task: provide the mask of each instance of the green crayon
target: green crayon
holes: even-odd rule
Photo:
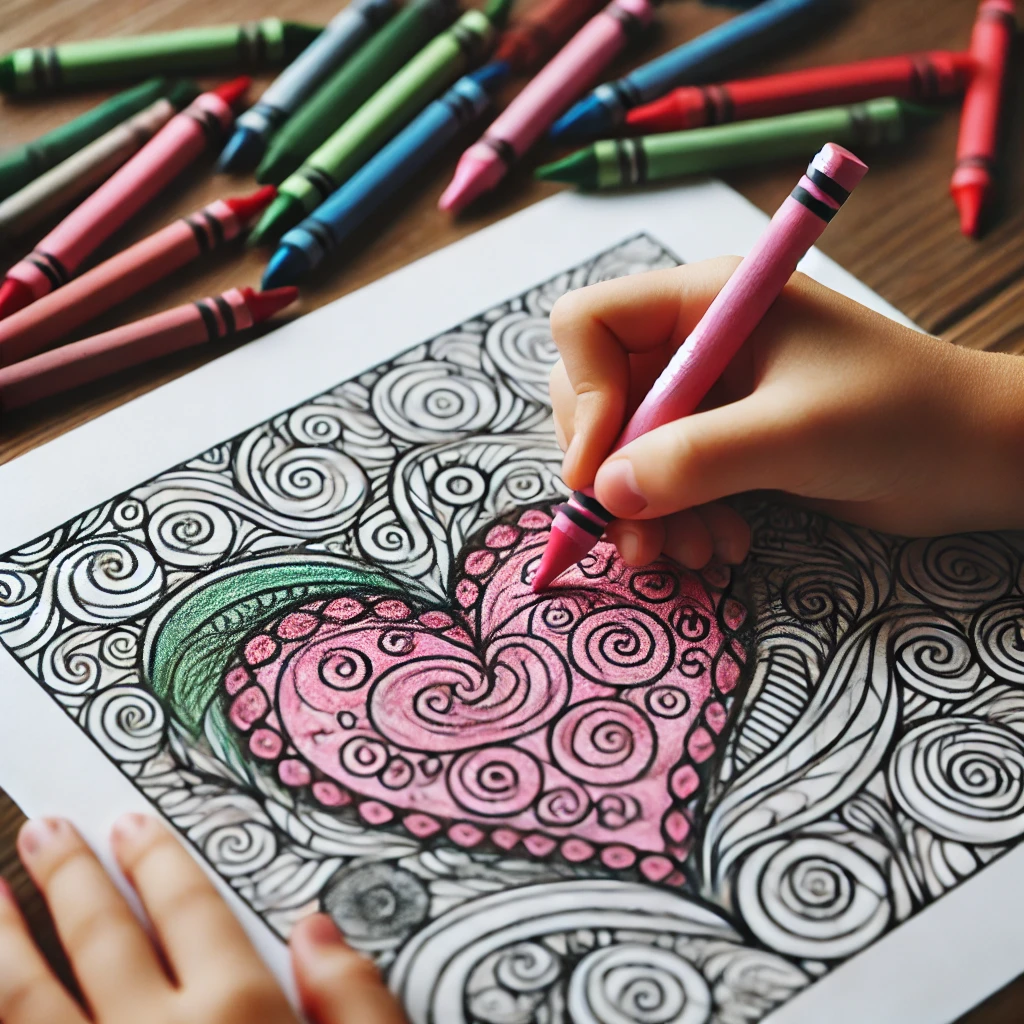
[[[87,87],[135,79],[153,74],[226,73],[238,69],[255,70],[280,66],[290,62],[319,34],[321,28],[269,18],[259,21],[233,25],[204,27],[177,31],[67,43],[49,47],[18,49],[0,58],[0,91],[22,96],[48,93],[68,88]]]
[[[75,119],[32,141],[12,148],[0,154],[0,200],[12,195],[46,171],[60,163],[132,116],[167,94],[172,85],[167,79],[155,78],[121,93],[98,105]]]
[[[512,0],[493,0],[486,11],[470,10],[463,14],[454,25],[433,39],[404,67],[372,96],[293,174],[284,180],[278,189],[278,195],[249,237],[249,244],[254,245],[278,236],[314,210],[346,180],[388,139],[484,54],[493,41],[497,26],[507,13]]]
[[[457,13],[457,0],[413,0],[360,47],[354,55],[329,77],[299,110],[289,118],[274,137],[257,171],[257,180],[262,184],[277,184],[300,167],[304,160],[322,144],[372,95],[436,34],[451,24]]]
[[[630,138],[602,140],[563,159],[536,169],[536,178],[570,183],[584,189],[605,189],[713,172],[726,168],[812,154],[830,141],[853,147],[902,142],[910,121],[934,115],[932,110],[891,97],[860,103],[709,127]]]

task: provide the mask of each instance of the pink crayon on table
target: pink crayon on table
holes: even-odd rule
[[[830,142],[813,159],[806,172],[675,355],[627,423],[612,451],[620,449],[636,438],[660,426],[692,413],[781,293],[799,263],[867,171],[867,166],[850,152]],[[539,592],[580,559],[598,542],[612,517],[597,500],[592,487],[575,493],[558,509],[551,535],[531,584]]]
[[[594,85],[603,71],[634,35],[651,23],[653,8],[649,0],[614,0],[589,20],[523,89],[491,125],[480,140],[462,154],[452,181],[439,200],[439,209],[456,213],[500,182],[513,162],[522,156],[571,104]]]
[[[217,150],[234,121],[233,105],[243,97],[252,80],[243,76],[201,95],[172,119],[136,154],[49,233],[29,255],[9,270],[0,290],[0,320],[67,283],[84,260],[208,149]]]
[[[175,221],[0,322],[0,366],[8,365],[36,354],[95,317],[169,275],[202,255],[215,251],[241,234],[267,207],[277,194],[274,186],[266,186],[247,196],[216,200],[192,214]]]
[[[220,295],[180,306],[107,332],[49,351],[0,369],[0,412],[7,412],[131,367],[189,347],[224,339],[267,319],[294,301],[299,292],[295,287],[285,287],[265,292],[257,292],[251,288],[232,289]]]

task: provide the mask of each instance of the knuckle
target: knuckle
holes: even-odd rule
[[[226,907],[217,892],[203,877],[187,884],[170,887],[162,894],[163,898],[158,905],[154,906],[154,914],[166,928],[181,922],[186,923],[197,918],[209,917],[217,912],[226,911]]]
[[[580,306],[579,289],[564,294],[557,299],[550,312],[549,321],[553,339],[556,345],[561,348],[560,338],[564,338],[580,317]]]
[[[62,935],[62,943],[73,964],[97,957],[116,956],[116,951],[124,946],[117,940],[130,932],[134,935],[135,921],[127,907],[116,903],[96,908],[86,913],[71,925],[64,928]]]

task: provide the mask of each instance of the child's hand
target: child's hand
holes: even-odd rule
[[[117,861],[139,896],[152,924],[153,940],[146,933],[89,848],[69,823],[49,818],[28,822],[19,835],[19,855],[45,898],[87,1004],[84,1012],[58,981],[33,942],[9,889],[0,879],[0,1020],[5,1024],[191,1024],[297,1024],[298,1019],[235,918],[204,873],[168,830],[153,818],[130,814],[116,825],[112,841]],[[405,1018],[371,962],[347,947],[330,919],[318,914],[299,923],[292,937],[293,962],[303,1005],[313,1024],[403,1024]]]
[[[726,496],[754,489],[780,490],[809,500],[815,507],[846,520],[901,534],[927,534],[1024,526],[1024,359],[962,349],[901,326],[797,273],[710,394],[701,411],[653,431],[606,458],[626,418],[695,325],[738,262],[734,257],[605,282],[564,295],[551,311],[552,332],[562,357],[552,373],[551,388],[558,439],[566,451],[563,474],[570,489],[595,483],[597,499],[618,518],[608,530],[626,562],[642,564],[664,552],[690,568],[701,568],[714,553],[726,563],[742,561],[749,546],[749,530],[733,509],[713,503]]]

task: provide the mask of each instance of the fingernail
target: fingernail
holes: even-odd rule
[[[56,838],[61,829],[62,822],[57,819],[46,818],[32,820],[25,824],[19,833],[19,848],[22,854],[29,856],[34,856]]]
[[[146,815],[139,813],[128,813],[120,817],[114,824],[112,830],[114,837],[121,840],[131,840],[136,838],[146,829],[150,820]]]
[[[628,458],[619,458],[606,463],[599,471],[596,484],[600,494],[600,501],[617,516],[629,516],[638,514],[646,508],[648,503],[646,498],[639,487],[633,465]]]
[[[622,559],[628,564],[632,565],[637,561],[640,543],[638,534],[632,530],[622,529],[619,533],[617,539],[617,546]]]
[[[337,947],[347,945],[340,931],[331,918],[324,914],[318,914],[309,920],[304,929],[304,935],[314,946]]]

